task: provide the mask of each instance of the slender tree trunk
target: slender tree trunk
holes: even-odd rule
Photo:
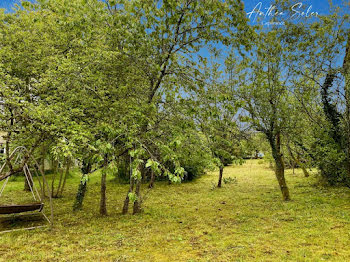
[[[24,191],[28,192],[32,190],[29,188],[33,188],[33,179],[32,181],[31,177],[25,175],[24,186]],[[29,179],[29,184],[28,182]],[[28,177],[28,181],[27,179]]]
[[[309,177],[310,176],[306,168],[302,165],[300,165],[301,168],[303,172],[305,177]]]
[[[54,185],[56,176],[56,172],[55,171],[52,175],[51,190],[51,197],[54,197]]]
[[[29,177],[28,177],[30,184],[29,186],[27,179],[25,179],[24,190],[25,191],[29,192],[31,187],[33,188],[33,180]]]
[[[55,194],[53,190],[52,192],[52,197],[54,198],[58,198],[59,193],[64,177],[65,173],[62,167],[60,171],[58,171],[60,175],[59,178],[59,182],[57,186],[56,192]]]
[[[106,171],[104,171],[102,172],[101,183],[101,192],[100,209],[100,215],[105,216],[107,216],[107,212],[106,197]]]
[[[221,166],[219,168],[219,174],[218,185],[217,185],[220,189],[222,187],[222,183],[223,173],[224,168],[225,167]]]
[[[73,211],[81,210],[83,202],[87,188],[87,180],[86,178],[87,174],[83,174],[80,182],[76,196],[75,202],[73,206]]]
[[[275,171],[276,177],[278,181],[283,198],[284,201],[289,201],[290,199],[289,190],[286,183],[285,179],[284,170],[284,165],[281,150],[280,132],[276,133],[276,138],[270,137],[269,140],[271,146],[272,152],[273,157],[275,162]]]
[[[140,190],[141,192],[141,181],[142,180],[138,179],[136,181],[136,186],[135,191],[136,199],[133,206],[133,214],[137,214],[141,213],[141,206],[142,202],[141,195]]]
[[[122,214],[126,214],[128,213],[130,198],[129,199],[129,194],[133,192],[134,188],[134,179],[132,173],[131,162],[132,164],[132,159],[130,156],[130,161],[129,166],[130,166],[129,170],[130,176],[129,184],[130,182],[129,189],[129,190],[124,201],[122,212]]]
[[[83,174],[80,182],[73,207],[73,211],[79,210],[82,209],[82,206],[85,195],[87,188],[87,174],[89,174],[91,170],[91,164],[85,161],[83,161],[82,170]]]
[[[309,174],[305,167],[302,163],[300,159],[300,156],[297,152],[297,157],[295,157],[289,145],[287,143],[287,147],[290,155],[293,161],[293,173],[294,175],[294,170],[295,164],[299,165],[303,172],[305,177],[309,177]]]
[[[71,162],[68,158],[66,161],[66,167],[64,176],[62,186],[58,188],[57,193],[57,197],[61,197],[63,196],[63,192],[65,187],[66,181],[69,174]]]
[[[280,158],[279,158],[275,160],[276,164],[276,171],[275,171],[278,182],[282,193],[283,199],[283,200],[287,201],[290,200],[289,190],[288,189],[285,179],[284,173],[283,160]]]
[[[54,159],[52,159],[51,162],[51,168],[53,173],[57,173],[58,165],[58,161]]]
[[[309,173],[304,165],[300,159],[300,158],[299,154],[296,159],[296,163],[299,165],[303,172],[305,177],[309,177],[310,176]]]
[[[153,188],[154,187],[155,177],[154,173],[151,169],[151,177],[150,181],[149,188]]]
[[[53,174],[52,175],[51,190],[51,196],[54,197],[55,197],[54,194],[54,190],[55,186],[54,186],[56,178],[56,176],[58,172],[58,161],[53,159],[52,162],[52,170]]]
[[[100,208],[100,214],[105,216],[106,215],[107,215],[106,198],[106,174],[105,169],[103,172],[102,170],[101,183],[101,191]]]
[[[41,164],[41,168],[43,171],[44,173],[45,171],[45,164],[46,152],[46,148],[44,144],[42,148]]]
[[[129,190],[124,201],[122,212],[122,214],[126,214],[128,213],[130,198],[129,199],[129,194],[133,192],[134,186],[134,180],[131,176],[130,181],[130,183]]]
[[[104,216],[108,215],[107,214],[106,199],[106,170],[108,162],[108,158],[107,155],[105,155],[104,160],[104,166],[102,170],[101,185],[101,191],[100,208],[100,214]]]

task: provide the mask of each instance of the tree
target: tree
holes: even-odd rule
[[[243,58],[234,71],[239,76],[231,82],[236,86],[238,99],[244,101],[243,109],[248,113],[245,120],[248,120],[253,128],[264,134],[270,146],[275,165],[275,172],[282,194],[284,200],[290,200],[290,196],[284,174],[285,169],[282,150],[283,140],[283,134],[288,132],[289,129],[294,127],[288,125],[288,120],[290,108],[294,105],[291,100],[291,95],[288,89],[288,69],[284,63],[285,53],[286,51],[283,46],[283,38],[281,42],[281,30],[275,29],[268,31],[260,31],[256,36],[256,45],[255,52]]]
[[[242,159],[242,155],[240,151],[240,146],[241,134],[237,124],[238,120],[236,118],[238,109],[240,105],[239,100],[235,100],[233,91],[227,84],[223,75],[219,70],[219,65],[214,63],[205,69],[202,78],[203,79],[198,88],[195,94],[194,103],[195,118],[199,129],[204,135],[207,141],[208,147],[212,155],[214,162],[219,169],[218,187],[222,187],[222,182],[224,167],[233,162],[238,162]]]
[[[347,65],[348,53],[346,47],[349,43],[349,31],[347,24],[349,17],[347,13],[348,7],[343,5],[343,9],[331,8],[330,14],[321,16],[315,21],[302,24],[292,24],[288,28],[288,47],[291,51],[290,61],[293,66],[293,75],[294,93],[297,100],[308,124],[308,135],[304,136],[303,143],[299,143],[299,147],[311,158],[318,168],[322,177],[331,184],[343,183],[348,184],[350,159],[349,140],[348,134],[349,128],[348,106],[349,102],[347,78]]]
[[[148,131],[160,111],[158,103],[162,96],[166,96],[170,93],[175,96],[179,91],[179,87],[191,88],[190,80],[196,81],[196,61],[194,57],[201,48],[216,42],[227,44],[230,37],[236,39],[240,36],[242,37],[237,45],[245,44],[246,35],[250,33],[247,29],[246,20],[241,3],[237,1],[228,1],[224,2],[218,1],[187,1],[137,1],[133,2],[117,1],[110,1],[109,9],[114,20],[110,25],[119,24],[118,33],[122,27],[126,35],[117,46],[119,51],[130,59],[146,81],[140,94],[139,100],[140,112],[144,116],[139,128],[138,136],[133,136],[134,141],[139,140],[135,144],[147,145],[144,141],[152,139]],[[135,195],[140,199],[139,191],[141,180],[135,179]],[[180,80],[180,84],[174,84],[174,79]],[[141,209],[133,208],[136,213]],[[138,174],[138,170],[134,170],[134,173]],[[180,170],[179,166],[174,170]],[[130,191],[134,185],[130,185]]]
[[[124,210],[126,210],[130,199],[134,200],[134,213],[141,212],[141,180],[150,168],[155,174],[167,176],[172,182],[179,182],[185,173],[183,152],[177,148],[177,141],[184,141],[194,134],[188,130],[186,136],[181,133],[172,108],[181,108],[181,95],[183,91],[195,88],[197,81],[198,53],[202,48],[209,47],[218,42],[229,45],[229,40],[236,39],[235,47],[246,45],[250,32],[240,1],[140,1],[116,1],[80,0],[71,2],[64,0],[40,0],[35,4],[22,2],[24,10],[18,9],[15,14],[2,15],[3,21],[1,35],[3,39],[1,49],[1,80],[7,88],[0,95],[5,98],[6,110],[3,127],[9,134],[32,146],[40,154],[43,140],[50,140],[48,152],[56,152],[57,160],[65,155],[80,160],[83,174],[74,208],[81,208],[89,173],[102,167],[100,213],[106,215],[106,192],[107,170],[119,157],[130,158],[131,173],[130,188],[125,200]],[[166,129],[168,121],[176,128],[168,139],[161,135]],[[163,103],[163,98],[174,103]],[[183,120],[188,117],[183,109]],[[8,73],[6,68],[12,68]]]

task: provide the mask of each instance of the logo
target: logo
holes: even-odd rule
[[[258,2],[255,6],[251,11],[247,13],[248,18],[253,22],[261,21],[261,25],[285,25],[285,21],[289,20],[292,21],[299,21],[302,19],[308,19],[318,17],[319,15],[318,11],[313,11],[313,6],[311,5],[307,6],[300,2],[294,4],[287,8],[283,10],[279,10],[276,5],[270,5],[264,7],[262,2]]]

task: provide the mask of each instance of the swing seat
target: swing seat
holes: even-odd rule
[[[41,212],[44,206],[44,203],[31,203],[29,204],[11,205],[0,205],[0,214],[7,214],[5,215],[12,214],[21,213],[25,212],[29,212],[39,210],[37,211]]]

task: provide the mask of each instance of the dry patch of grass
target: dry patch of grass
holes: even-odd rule
[[[127,191],[127,186],[114,183],[111,176],[108,185],[108,206],[109,216],[103,217],[98,216],[99,192],[99,173],[92,175],[84,205],[83,211],[72,213],[72,205],[79,179],[77,174],[69,180],[64,198],[54,200],[55,214],[55,227],[51,229],[16,232],[0,235],[0,261],[174,261],[318,261],[322,260],[335,261],[350,261],[350,196],[348,188],[325,188],[316,186],[316,177],[305,178],[299,169],[294,176],[287,170],[287,179],[293,201],[283,203],[273,172],[264,165],[258,164],[258,161],[249,161],[242,166],[229,167],[224,170],[224,177],[237,178],[236,182],[226,184],[220,189],[212,189],[212,185],[217,179],[217,173],[211,173],[193,182],[176,185],[157,183],[144,204],[144,212],[139,216],[120,215],[122,202]],[[8,200],[15,202],[23,197],[23,181],[14,181],[9,184],[4,193]]]

